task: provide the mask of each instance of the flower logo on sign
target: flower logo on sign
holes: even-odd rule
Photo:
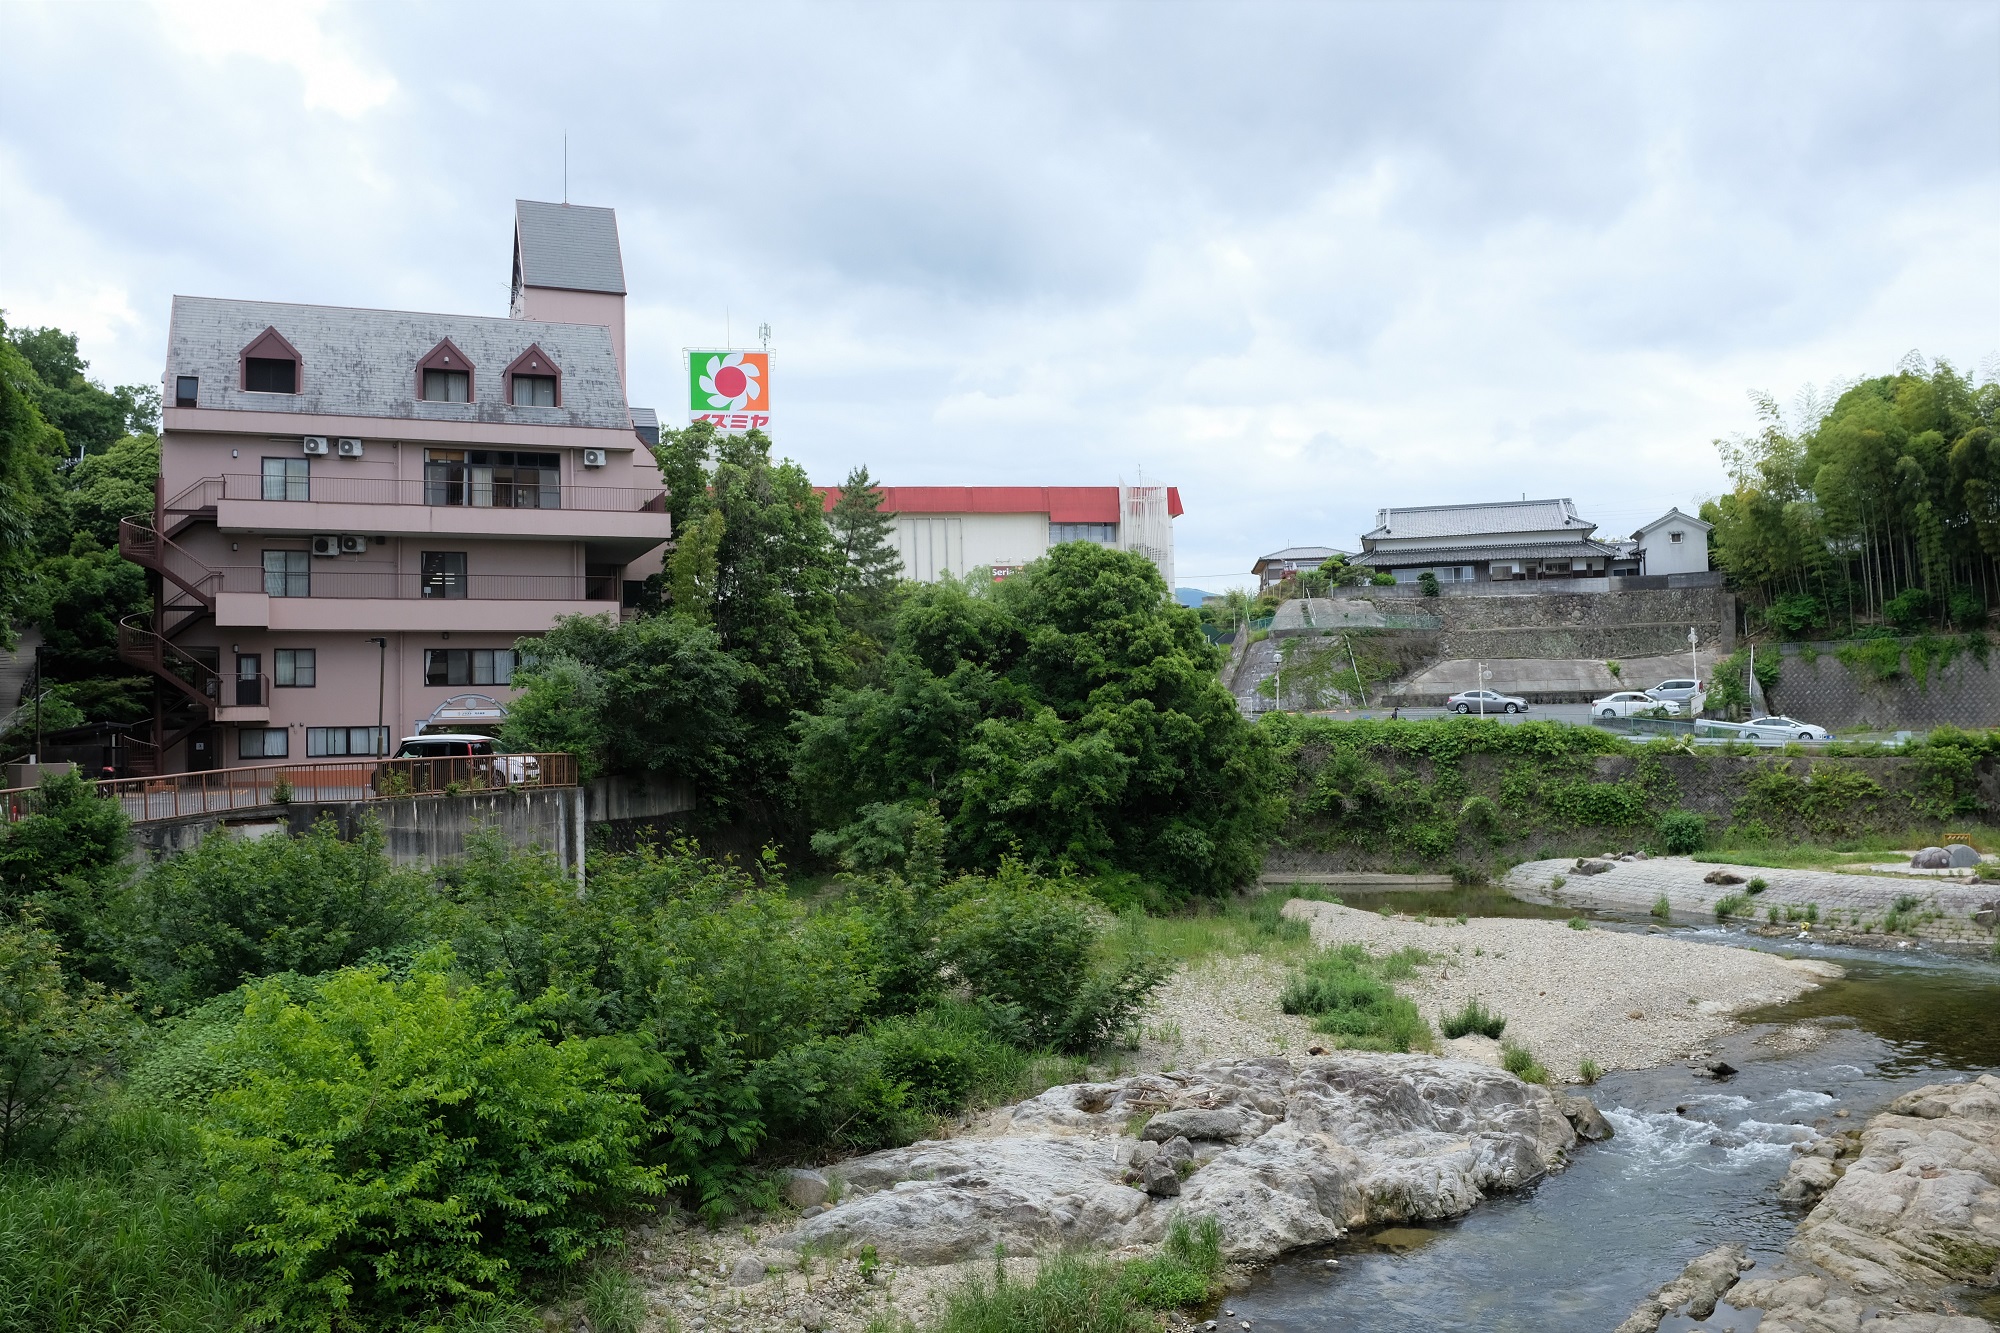
[[[698,380],[699,389],[707,396],[708,405],[713,408],[740,411],[762,394],[758,365],[744,361],[744,353],[735,352],[722,356],[712,356],[708,359],[704,373]]]

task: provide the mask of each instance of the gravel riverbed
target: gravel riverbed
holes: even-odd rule
[[[1389,917],[1327,903],[1293,900],[1284,914],[1309,922],[1316,944],[1359,942],[1378,954],[1415,946],[1432,957],[1413,978],[1398,984],[1433,1024],[1475,998],[1508,1020],[1505,1036],[1526,1046],[1558,1078],[1573,1079],[1585,1057],[1606,1069],[1648,1067],[1691,1055],[1734,1026],[1737,1012],[1792,999],[1842,971],[1831,963],[1783,958],[1750,949],[1692,942],[1667,936],[1592,928],[1578,931],[1559,921],[1476,917],[1463,924],[1444,918]]]

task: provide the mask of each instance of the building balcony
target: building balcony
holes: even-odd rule
[[[167,512],[211,515],[220,530],[280,534],[358,533],[456,536],[565,541],[586,540],[605,550],[607,558],[634,559],[669,539],[670,525],[666,493],[660,489],[586,485],[518,485],[506,482],[430,481],[314,475],[307,479],[268,478],[253,474],[232,474],[193,483],[166,505]]]
[[[616,578],[560,575],[469,575],[444,584],[417,574],[312,569],[304,576],[273,576],[256,567],[226,567],[216,571],[215,617],[218,626],[309,632],[379,631],[540,633],[552,628],[560,616],[582,614],[617,615],[620,588]]]

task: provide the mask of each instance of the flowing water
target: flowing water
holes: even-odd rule
[[[2000,965],[1921,949],[1902,954],[1808,946],[1785,951],[1840,962],[1849,976],[1769,1012],[1713,1049],[1741,1072],[1722,1083],[1700,1078],[1682,1064],[1607,1075],[1589,1093],[1617,1129],[1610,1142],[1579,1146],[1571,1166],[1523,1192],[1496,1196],[1455,1222],[1383,1230],[1292,1256],[1222,1303],[1225,1330],[1247,1319],[1258,1333],[1447,1333],[1606,1333],[1696,1254],[1728,1241],[1745,1244],[1765,1271],[1778,1259],[1798,1220],[1775,1199],[1794,1144],[1816,1126],[1854,1128],[1906,1089],[1964,1074],[2000,1071]],[[1670,1317],[1662,1330],[1752,1330],[1759,1314],[1725,1305],[1705,1323]],[[1964,1292],[1959,1307],[2000,1322],[2000,1304],[1990,1292]],[[1825,1037],[1806,1050],[1787,1039],[1786,1025],[1807,1021]],[[1710,929],[1684,933],[1723,944],[1764,943],[1739,933]]]

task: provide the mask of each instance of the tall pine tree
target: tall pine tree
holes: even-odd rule
[[[882,494],[863,465],[851,470],[826,518],[843,562],[837,585],[840,619],[849,636],[848,653],[865,673],[878,660],[892,634],[903,562],[894,541],[895,515],[881,511]]]

